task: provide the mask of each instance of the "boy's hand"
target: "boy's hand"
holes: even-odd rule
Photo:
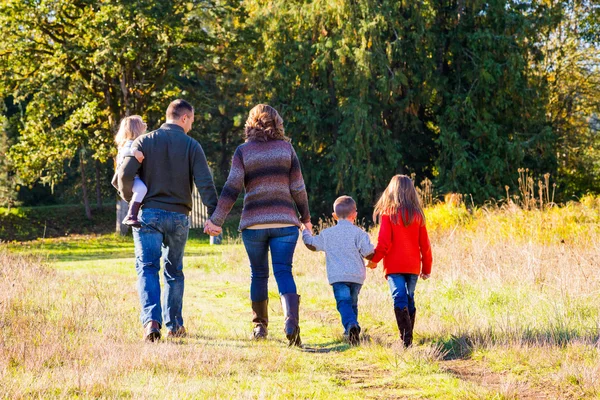
[[[144,159],[145,158],[142,152],[136,149],[133,152],[133,154],[136,159],[141,164]]]
[[[368,261],[368,263],[366,265],[367,268],[374,269],[377,267],[377,263],[371,262],[373,261]]]
[[[430,278],[430,274],[425,274],[421,273],[420,275],[421,279],[426,280]]]

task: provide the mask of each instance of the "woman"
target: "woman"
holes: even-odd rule
[[[244,205],[239,228],[249,258],[251,270],[251,283],[250,292],[254,322],[253,336],[256,340],[267,338],[268,314],[268,253],[270,248],[274,275],[278,286],[285,319],[284,330],[290,346],[301,346],[299,322],[299,297],[292,273],[292,262],[301,224],[312,230],[307,194],[298,158],[284,131],[282,118],[275,109],[261,103],[251,110],[245,125],[245,143],[239,146],[234,153],[229,176],[220,196],[217,208],[206,225],[205,230],[209,233],[218,233],[240,192],[245,189]]]

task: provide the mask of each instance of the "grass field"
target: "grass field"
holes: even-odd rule
[[[288,349],[281,329],[283,320],[274,280],[270,284],[270,340],[258,343],[250,341],[249,269],[243,246],[234,239],[224,246],[209,246],[205,237],[191,238],[187,247],[184,316],[189,338],[152,344],[142,343],[131,238],[118,238],[111,235],[50,239],[2,245],[0,254],[0,394],[6,398],[300,398],[392,398],[487,399],[600,398],[600,198],[587,198],[584,202],[545,210],[525,211],[515,207],[477,209],[472,213],[461,207],[438,205],[427,210],[434,260],[432,279],[417,283],[416,345],[406,351],[398,342],[391,301],[381,269],[370,271],[360,297],[359,318],[365,335],[360,347],[349,347],[344,341],[334,299],[325,277],[324,256],[298,246],[294,268],[300,295],[303,349]]]

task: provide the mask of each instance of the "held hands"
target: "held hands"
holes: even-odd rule
[[[377,267],[377,263],[371,262],[373,261],[368,261],[366,265],[367,268],[374,269]]]
[[[207,220],[205,223],[204,228],[204,233],[208,234],[211,236],[217,236],[222,233],[222,228],[218,226],[215,225],[211,220]]]
[[[301,229],[302,231],[307,230],[312,234],[312,227],[313,227],[311,222],[306,222],[308,223],[304,223],[301,225]]]
[[[421,273],[420,276],[421,279],[426,280],[430,278],[430,274],[425,274]]]
[[[145,158],[142,152],[136,149],[133,152],[133,154],[136,159],[141,164],[144,159]]]

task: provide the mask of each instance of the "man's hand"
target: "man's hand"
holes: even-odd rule
[[[313,227],[311,222],[308,222],[301,225],[303,226],[302,230],[306,229],[307,230],[312,234],[312,229]]]
[[[134,151],[133,149],[133,154],[136,159],[141,164],[144,159],[145,158],[143,154],[140,150],[135,149]]]
[[[425,274],[421,273],[420,276],[421,279],[426,280],[430,278],[430,274]]]
[[[377,263],[371,262],[373,261],[368,261],[368,263],[366,265],[367,268],[374,269],[377,267]]]
[[[216,226],[210,219],[205,222],[204,229],[204,233],[206,233],[210,235],[211,236],[217,236],[222,233],[222,228],[218,226]]]

